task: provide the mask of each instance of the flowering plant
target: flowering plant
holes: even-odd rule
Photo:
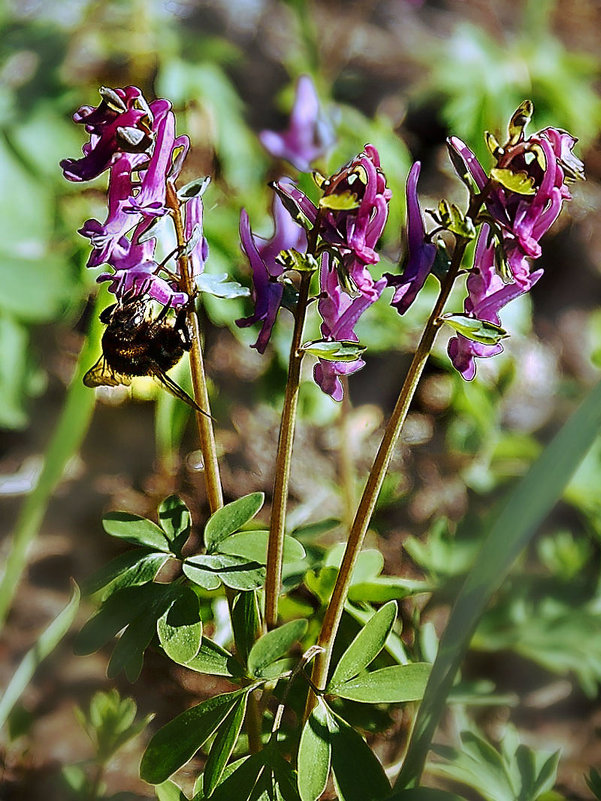
[[[354,723],[352,704],[397,705],[423,701],[393,797],[408,800],[418,784],[434,730],[476,617],[494,589],[494,583],[469,578],[434,663],[424,647],[404,643],[399,637],[397,601],[428,591],[427,582],[381,577],[382,564],[356,578],[365,537],[401,430],[439,328],[446,324],[454,331],[447,348],[453,366],[469,381],[476,375],[476,359],[499,354],[506,334],[499,315],[508,302],[531,289],[543,274],[532,265],[541,255],[540,241],[570,196],[566,181],[583,176],[581,162],[572,154],[576,139],[552,127],[525,138],[533,106],[525,101],[511,118],[505,144],[487,137],[495,164],[488,175],[468,147],[454,136],[447,142],[453,167],[470,192],[466,212],[443,200],[431,214],[435,225],[428,233],[418,197],[419,162],[414,163],[407,180],[407,246],[400,273],[378,274],[379,244],[393,199],[376,146],[370,145],[328,177],[315,172],[313,195],[288,177],[273,182],[273,236],[265,241],[254,235],[247,210],[240,210],[239,240],[252,274],[252,312],[236,321],[240,328],[261,324],[254,349],[265,353],[282,307],[293,315],[293,327],[268,522],[255,522],[264,505],[264,493],[253,492],[224,504],[196,308],[208,248],[202,232],[204,179],[176,188],[190,146],[187,137],[175,135],[175,118],[168,100],[145,101],[138,88],[104,89],[98,109],[82,108],[74,116],[91,134],[82,159],[62,161],[66,179],[84,181],[109,170],[108,215],[104,224],[89,219],[80,231],[92,244],[89,266],[110,265],[97,279],[108,282],[117,302],[104,313],[102,371],[92,368],[93,383],[123,383],[137,375],[151,375],[197,411],[209,514],[191,547],[191,513],[179,496],[171,495],[158,505],[157,522],[119,511],[104,517],[105,531],[136,546],[91,580],[90,589],[101,598],[100,608],[79,634],[78,651],[91,652],[122,632],[108,665],[111,677],[123,670],[132,682],[140,673],[145,651],[153,642],[170,660],[193,672],[226,678],[231,688],[189,708],[155,732],[142,759],[141,776],[173,798],[185,796],[169,778],[210,741],[203,774],[195,786],[194,799],[281,799],[317,801],[327,789],[330,773],[342,801],[389,798],[393,791],[387,774]],[[440,291],[415,352],[350,525],[344,552],[314,568],[302,537],[292,535],[286,518],[302,364],[314,358],[312,377],[324,393],[341,402],[350,376],[365,366],[365,351],[355,327],[386,294],[401,316],[407,313],[426,283],[440,282]],[[263,132],[262,143],[273,154],[306,171],[329,147],[313,86],[301,78],[288,132]],[[500,549],[498,573],[508,570],[514,549],[530,535],[520,522],[505,549],[504,516],[491,534],[491,547]],[[220,643],[206,635],[207,611],[223,593],[227,603],[231,636]],[[194,399],[183,393],[165,373],[189,350]],[[161,217],[172,219],[177,248],[159,263],[155,255]],[[461,313],[444,311],[454,285],[467,272],[466,295]],[[343,619],[363,624],[350,644],[336,638]],[[295,613],[305,594],[314,599],[314,621]],[[316,311],[321,338],[305,341],[305,329]],[[291,711],[302,723],[296,732],[285,721]],[[168,582],[161,577],[168,562],[174,569]],[[544,786],[546,768],[535,779]],[[465,256],[475,240],[472,261]]]

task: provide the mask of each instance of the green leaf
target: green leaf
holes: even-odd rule
[[[236,595],[231,605],[231,621],[237,653],[242,662],[246,663],[250,651],[262,626],[257,594],[256,590],[248,592],[241,592]]]
[[[245,692],[236,702],[234,706],[220,726],[212,746],[205,766],[203,784],[203,790],[207,797],[211,795],[221,779],[225,768],[230,758],[239,736],[245,716],[249,692]]]
[[[330,733],[332,770],[340,801],[373,801],[386,798],[390,793],[390,785],[380,762],[360,734],[339,717],[329,710],[328,719],[328,726]]]
[[[151,608],[132,620],[117,641],[107,668],[107,677],[110,679],[115,678],[122,670],[132,684],[139,678],[143,665],[145,650],[150,644],[156,632],[157,618],[161,611]]]
[[[233,534],[219,544],[217,548],[218,552],[240,557],[262,564],[266,564],[269,535],[269,531],[254,530],[252,531],[244,531]],[[289,536],[285,536],[283,557],[285,562],[294,562],[302,560],[305,556],[305,550],[301,543]]]
[[[79,607],[80,594],[78,586],[73,583],[71,599],[67,605],[49,625],[37,639],[33,648],[29,650],[14,673],[0,700],[0,728],[4,725],[12,709],[32,678],[37,668],[46,657],[52,652],[68,631],[74,619]]]
[[[253,789],[265,768],[265,750],[249,757],[245,757],[226,767],[221,783],[219,783],[211,796],[211,801],[248,801],[252,794],[254,799]],[[202,775],[196,787],[197,793],[194,797],[194,801],[207,801],[208,797],[204,791],[204,778]]]
[[[382,649],[395,621],[397,613],[396,602],[392,601],[385,605],[373,615],[340,658],[328,686],[328,692],[335,690],[342,684],[356,676],[368,666],[376,657]]]
[[[502,339],[508,336],[507,332],[500,326],[493,323],[457,313],[444,315],[441,320],[460,334],[468,339],[487,345],[495,345]]]
[[[303,637],[307,629],[308,621],[304,619],[290,621],[267,633],[254,644],[250,652],[248,660],[248,668],[251,675],[260,677],[263,669],[281,657],[287,654],[292,645]]]
[[[370,580],[353,583],[349,590],[349,601],[368,602],[378,604],[393,600],[400,600],[420,593],[432,591],[432,587],[425,582],[393,576],[380,576]]]
[[[178,555],[189,536],[191,524],[191,517],[189,509],[183,501],[176,495],[172,495],[163,500],[159,506],[158,511],[158,520],[174,552]]]
[[[165,781],[177,770],[190,760],[196,752],[216,730],[234,706],[240,695],[248,691],[244,689],[210,698],[198,705],[183,712],[158,731],[152,738],[143,755],[140,767],[140,777],[151,784],[159,784]]]
[[[221,585],[221,580],[217,572],[201,565],[195,565],[192,558],[184,562],[182,568],[184,575],[194,583],[208,591],[212,591],[218,589]]]
[[[211,554],[217,545],[227,537],[237,531],[246,523],[254,517],[262,507],[264,502],[264,492],[255,492],[231,502],[215,512],[210,518],[206,525],[204,535],[207,551]]]
[[[144,584],[153,580],[158,572],[170,557],[168,553],[149,551],[145,549],[135,549],[119,555],[104,566],[85,582],[84,589],[87,594],[93,594],[104,588],[103,594],[107,595],[129,586],[135,586]]]
[[[173,781],[167,781],[155,786],[155,794],[158,801],[188,801],[187,797],[179,787]]]
[[[169,552],[170,544],[164,532],[155,524],[146,518],[120,511],[113,511],[103,517],[103,528],[110,535],[124,540],[133,544],[140,545],[165,552]]]
[[[225,273],[218,275],[204,272],[196,277],[196,285],[198,290],[219,298],[230,299],[249,296],[251,290],[232,279]]]
[[[591,446],[601,427],[601,381],[593,389],[515,488],[500,511],[496,511],[492,526],[460,591],[443,635],[417,719],[404,764],[396,784],[397,789],[414,786],[419,780],[426,755],[457,671],[469,644],[479,619],[492,595],[500,586],[517,556],[528,543],[565,488],[576,468]]]
[[[214,554],[200,555],[187,559],[183,566],[184,573],[193,581],[203,586],[202,581],[206,581],[206,573],[213,573],[227,586],[233,589],[246,591],[253,590],[263,585],[265,578],[265,568],[255,563],[242,558],[225,554],[213,553]],[[195,572],[200,567],[200,573]]]
[[[206,637],[203,637],[200,649],[195,657],[186,663],[186,667],[197,672],[211,675],[224,676],[230,678],[239,678],[243,673],[240,663],[225,649]]]
[[[177,587],[177,595],[169,607],[157,621],[157,632],[161,645],[168,656],[179,664],[185,664],[195,657],[200,649],[202,634],[199,599],[195,592],[189,587]]]
[[[333,694],[346,699],[366,703],[399,703],[420,700],[423,696],[431,668],[429,663],[411,663],[406,665],[396,665],[380,669],[372,672],[364,673],[336,687]]]
[[[529,176],[524,172],[519,172],[515,173],[509,169],[496,168],[492,168],[490,172],[490,177],[506,188],[513,192],[524,195],[534,195],[536,192],[534,185],[534,178]]]
[[[358,342],[344,340],[340,341],[322,340],[316,340],[303,344],[300,350],[327,361],[348,362],[352,362],[360,359],[366,348]]]
[[[158,584],[145,584],[144,585],[124,588],[114,593],[105,601],[97,612],[83,627],[77,636],[75,642],[75,652],[80,655],[87,655],[97,650],[109,641],[126,625],[151,606],[156,596]]]
[[[298,753],[298,785],[301,801],[317,801],[326,789],[330,769],[331,755],[331,748],[327,717],[327,712],[319,701],[304,726],[300,741]]]

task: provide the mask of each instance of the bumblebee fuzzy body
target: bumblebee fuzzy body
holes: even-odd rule
[[[201,411],[193,399],[165,373],[179,362],[185,351],[190,350],[190,340],[183,308],[174,318],[167,318],[167,309],[163,310],[157,317],[153,317],[149,300],[139,299],[118,303],[104,310],[100,318],[107,326],[102,337],[102,355],[97,362],[84,376],[84,384],[89,387],[104,386],[129,385],[134,377],[151,376],[160,383],[162,387],[194,408]]]

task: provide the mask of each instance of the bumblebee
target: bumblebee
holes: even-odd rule
[[[84,375],[83,382],[87,387],[130,385],[135,376],[151,376],[166,390],[198,411],[207,414],[196,403],[191,396],[165,373],[178,363],[185,352],[190,350],[191,342],[186,320],[186,311],[183,307],[174,318],[167,318],[169,306],[165,306],[157,316],[153,316],[152,303],[149,299],[139,297],[122,301],[106,308],[100,315],[100,320],[107,326],[102,337],[102,354],[94,366]]]

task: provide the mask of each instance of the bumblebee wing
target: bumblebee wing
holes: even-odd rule
[[[110,367],[106,361],[105,357],[103,354],[94,365],[86,373],[83,378],[84,385],[92,388],[100,386],[106,386],[131,385],[131,377],[117,372]]]
[[[184,402],[199,412],[213,419],[210,414],[201,409],[190,395],[163,371],[156,369],[153,373],[154,379],[165,389],[171,394]]]

